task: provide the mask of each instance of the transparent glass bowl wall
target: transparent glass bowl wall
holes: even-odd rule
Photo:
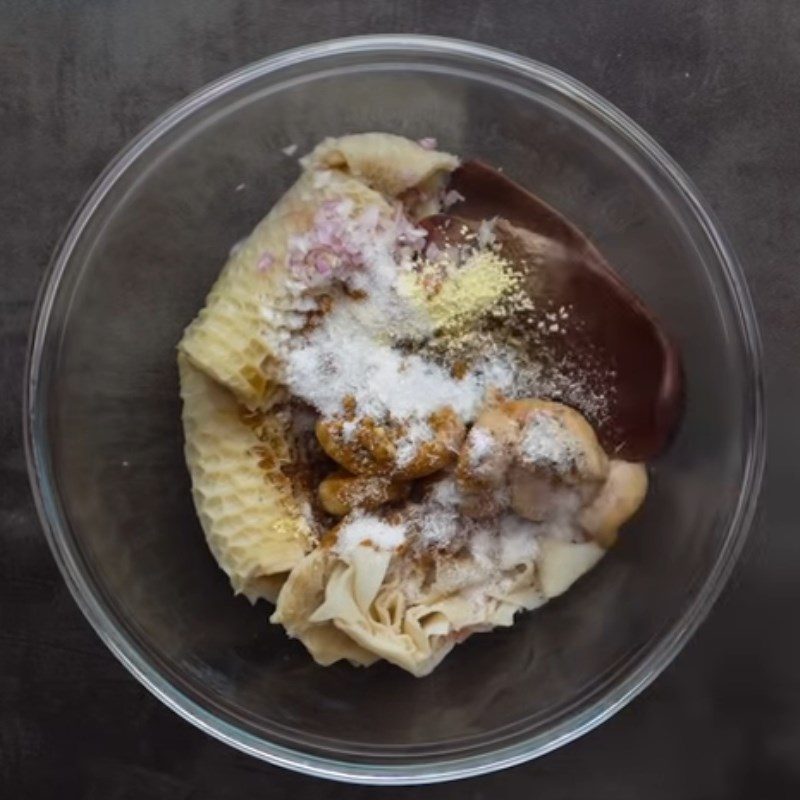
[[[364,37],[301,48],[253,65],[201,91],[164,116],[128,147],[101,177],[76,216],[54,259],[40,302],[31,346],[26,414],[31,476],[44,527],[67,582],[90,621],[117,657],[164,702],[208,732],[258,757],[309,773],[375,783],[423,782],[480,773],[534,757],[572,739],[612,714],[662,670],[708,610],[740,550],[753,511],[763,457],[757,330],[739,269],[694,190],[667,156],[639,129],[602,99],[549,67],[477,45],[427,37]],[[688,387],[685,420],[671,449],[654,466],[648,503],[601,566],[560,599],[503,631],[471,637],[430,677],[417,680],[386,664],[362,671],[342,664],[326,669],[315,666],[301,646],[267,623],[268,608],[234,598],[208,552],[193,510],[183,457],[174,349],[184,327],[200,307],[232,244],[243,237],[297,176],[297,165],[281,149],[295,143],[302,154],[323,137],[369,129],[438,138],[441,148],[494,162],[576,222],[664,321],[683,349]]]

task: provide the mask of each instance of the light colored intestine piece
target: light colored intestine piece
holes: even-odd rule
[[[561,403],[538,399],[520,399],[503,404],[508,414],[520,423],[520,437],[517,448],[517,462],[530,471],[549,473],[571,484],[599,482],[605,480],[608,470],[608,462],[592,427],[579,411]]]
[[[324,602],[335,562],[326,548],[318,548],[307,555],[290,573],[277,599],[276,608],[269,621],[283,625],[289,635],[300,640],[318,664],[326,666],[344,659],[355,665],[368,666],[380,659],[379,655],[358,645],[348,634],[342,631],[331,621],[312,621],[313,614]]]
[[[185,454],[191,477],[195,506],[210,549],[221,568],[227,573],[235,592],[245,594],[252,602],[261,597],[274,600],[286,574],[300,561],[312,544],[311,534],[305,519],[300,512],[289,481],[279,468],[289,458],[285,436],[275,416],[264,422],[274,429],[268,431],[244,420],[241,408],[232,394],[180,355],[178,359],[185,435]]]
[[[570,588],[577,579],[590,570],[598,563],[606,551],[593,541],[582,543],[568,542],[555,539],[545,539],[541,545],[541,555],[539,563],[539,575],[540,585],[545,596],[549,599],[556,597]]]
[[[520,516],[537,522],[564,523],[579,528],[603,547],[609,547],[615,542],[617,530],[640,508],[647,491],[646,466],[607,458],[588,422],[575,410],[558,403],[533,398],[492,404],[481,413],[468,435],[460,453],[457,474],[466,498],[465,511],[478,518],[485,507],[496,513],[502,489],[507,489],[508,505]]]
[[[622,460],[610,460],[608,477],[595,499],[580,513],[580,524],[598,543],[607,548],[613,545],[616,540],[619,528],[636,513],[643,502],[647,492],[648,484],[647,470],[644,464],[627,462]]]
[[[498,489],[507,488],[509,506],[521,516],[536,522],[572,516],[598,493],[608,471],[607,459],[590,425],[577,411],[559,403],[530,398],[491,404],[480,414],[468,436],[459,458],[458,474],[464,491],[477,496],[478,502],[471,504],[479,509],[497,495]]]

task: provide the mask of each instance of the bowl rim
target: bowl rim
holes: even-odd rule
[[[529,58],[475,42],[436,36],[405,34],[382,34],[347,37],[303,45],[274,54],[234,71],[196,91],[160,115],[117,154],[90,187],[69,222],[51,258],[34,305],[23,386],[23,425],[27,470],[39,519],[54,557],[73,598],[102,641],[137,680],[168,707],[201,730],[235,748],[270,763],[308,775],[361,784],[396,785],[432,783],[484,774],[516,765],[545,754],[581,736],[605,721],[643,691],[672,661],[709,612],[726,583],[741,552],[755,514],[766,456],[761,343],[754,310],[741,266],[714,217],[685,173],[646,132],[600,95],[559,70]],[[262,738],[222,720],[180,691],[152,664],[117,622],[79,566],[50,478],[47,443],[35,434],[45,408],[40,371],[50,331],[51,313],[73,251],[104,197],[129,166],[165,133],[211,101],[251,80],[290,67],[342,54],[387,54],[401,50],[407,55],[461,57],[504,69],[518,76],[542,83],[601,119],[659,171],[696,220],[712,248],[738,324],[743,356],[750,378],[743,407],[750,418],[740,492],[718,558],[681,617],[651,647],[650,651],[617,684],[586,708],[571,715],[551,729],[483,753],[438,757],[416,764],[373,761],[362,763],[310,754]]]

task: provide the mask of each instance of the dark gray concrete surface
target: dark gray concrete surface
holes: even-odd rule
[[[800,4],[794,0],[541,0],[412,1],[351,0],[0,0],[0,796],[7,798],[265,798],[592,798],[596,800],[703,798],[787,798],[800,796],[800,537],[797,524],[800,385],[800,269],[797,264],[800,241]],[[185,94],[238,66],[292,45],[345,34],[407,31],[444,34],[479,40],[532,56],[565,70],[606,96],[653,134],[692,176],[732,236],[744,263],[763,328],[770,421],[770,454],[759,522],[740,568],[712,615],[680,657],[646,693],[600,729],[555,754],[505,773],[430,789],[376,790],[309,780],[259,763],[204,736],[153,699],[107,652],[75,607],[52,561],[33,511],[26,479],[20,429],[21,374],[31,305],[50,252],[77,202],[109,158],[136,132]]]

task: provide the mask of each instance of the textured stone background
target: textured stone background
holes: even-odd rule
[[[800,539],[795,518],[800,376],[798,185],[800,181],[800,4],[792,0],[540,0],[412,0],[0,0],[0,627],[0,796],[151,800],[157,798],[462,798],[517,797],[651,800],[685,798],[785,798],[800,796]],[[770,456],[758,527],[731,585],[696,638],[651,689],[603,727],[553,755],[502,774],[428,789],[376,790],[313,781],[260,764],[204,736],[158,703],[106,651],[73,604],[52,562],[31,506],[20,436],[21,373],[31,304],[50,252],[77,202],[111,155],[147,123],[187,93],[240,65],[299,43],[347,34],[402,31],[444,34],[479,40],[532,56],[567,71],[614,102],[656,137],[691,175],[728,229],[745,265],[764,333],[770,418]]]

